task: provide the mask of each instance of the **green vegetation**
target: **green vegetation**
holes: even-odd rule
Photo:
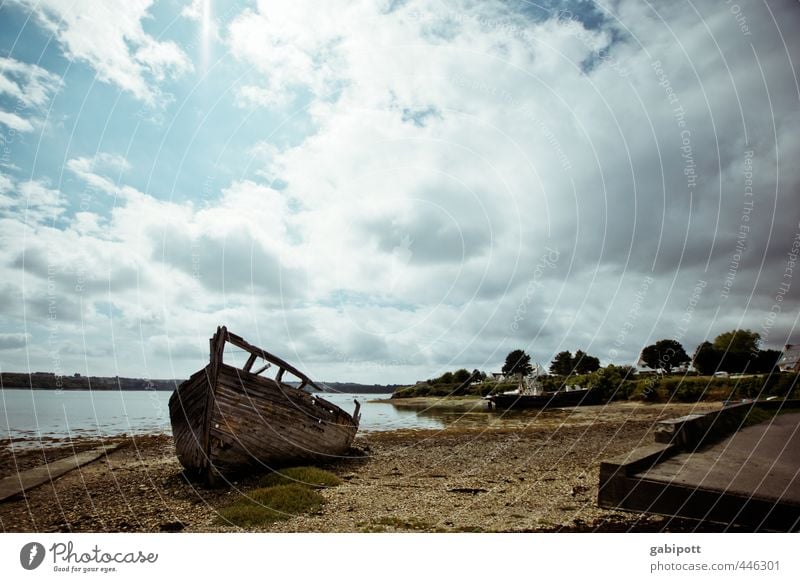
[[[522,350],[517,349],[511,352],[507,356],[501,371],[504,376],[520,375],[525,376],[529,375],[533,370],[531,363],[531,356]]]
[[[678,367],[689,363],[690,359],[683,347],[678,341],[671,339],[662,339],[653,344],[646,347],[641,352],[640,359],[652,370],[663,369],[667,374],[671,373],[673,367]]]
[[[599,359],[580,350],[574,353],[563,351],[555,355],[550,367],[551,376],[539,376],[538,380],[544,391],[553,392],[572,386],[592,389],[600,401],[627,399],[647,401],[671,401],[688,402],[767,397],[789,397],[797,395],[797,374],[781,373],[775,368],[782,352],[775,350],[759,350],[760,335],[749,330],[735,330],[718,335],[713,342],[702,342],[690,359],[683,346],[674,339],[662,339],[642,350],[641,359],[648,367],[665,373],[637,374],[635,367],[609,365],[601,369]],[[462,369],[395,391],[391,398],[467,396],[484,396],[515,390],[520,384],[511,377],[528,374],[533,370],[530,356],[522,350],[513,350],[506,358],[502,371],[508,379],[501,383],[486,380],[486,374],[476,370],[471,373]],[[687,364],[691,360],[697,370],[672,376],[673,369]],[[747,376],[714,377],[716,371],[735,373],[747,372]]]
[[[480,397],[512,390],[518,388],[518,382],[490,382],[475,384],[471,384],[467,386],[452,383],[448,384],[441,383],[433,384],[426,382],[422,382],[412,386],[402,388],[393,393],[392,398],[431,397],[466,396]]]
[[[719,365],[721,357],[714,348],[712,343],[705,341],[698,346],[694,354],[692,363],[695,369],[702,374],[713,374],[717,369]]]
[[[404,387],[397,390],[392,394],[392,398],[404,398],[428,396],[442,397],[447,396],[485,396],[499,385],[495,383],[482,383],[487,379],[487,374],[476,369],[469,373],[466,369],[460,369],[453,372],[447,372],[440,376],[423,382],[419,382],[413,386]],[[518,384],[514,383],[511,388],[503,388],[509,390],[516,388]]]
[[[553,374],[565,376],[572,374],[574,367],[572,354],[568,351],[562,351],[555,356],[550,366],[550,372]]]
[[[334,474],[315,467],[307,466],[302,467],[294,467],[286,469],[266,475],[260,480],[259,486],[264,487],[270,487],[278,485],[297,484],[313,488],[320,488],[333,487],[341,484],[341,480]]]
[[[550,367],[550,372],[557,375],[564,376],[569,376],[575,374],[585,374],[597,371],[600,367],[600,362],[599,358],[589,355],[581,350],[577,350],[574,357],[569,351],[562,351],[556,355]]]
[[[319,493],[301,485],[281,485],[257,489],[250,492],[232,504],[219,510],[217,519],[220,523],[242,527],[258,526],[289,519],[297,515],[310,512],[320,508],[324,504],[324,499]]]
[[[750,330],[733,330],[719,335],[712,342],[704,342],[697,347],[693,360],[693,365],[702,374],[712,374],[717,371],[723,371],[731,373],[747,372],[752,373],[768,373],[776,366],[782,352],[776,350],[759,350],[761,339],[759,334]]]
[[[314,489],[336,486],[341,483],[338,477],[326,471],[312,467],[294,467],[267,475],[261,479],[259,488],[248,492],[231,504],[219,510],[217,522],[226,525],[233,525],[244,528],[261,526],[289,519],[297,515],[313,512],[321,508],[325,501],[324,497]]]
[[[688,402],[734,400],[746,398],[764,398],[771,396],[782,398],[790,398],[799,396],[798,381],[800,374],[778,373],[740,377],[721,378],[709,376],[663,376],[653,375],[631,380],[625,380],[610,366],[594,374],[575,378],[582,386],[601,390],[604,400],[637,400],[653,402],[666,401]]]

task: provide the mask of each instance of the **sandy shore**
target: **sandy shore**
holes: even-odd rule
[[[392,531],[692,531],[694,524],[600,509],[596,505],[599,461],[651,442],[654,421],[717,408],[719,404],[619,404],[513,415],[488,414],[466,403],[461,410],[446,409],[459,416],[443,430],[405,431],[359,434],[355,444],[360,453],[326,467],[344,479],[343,485],[323,491],[328,503],[317,514],[300,516],[266,527],[264,531],[363,532]],[[105,458],[76,470],[17,499],[0,504],[1,531],[145,532],[170,531],[238,531],[217,523],[217,510],[254,486],[255,477],[244,478],[223,489],[207,489],[185,481],[168,436],[147,436],[118,439],[126,445]],[[0,477],[99,444],[92,440],[69,444],[53,442],[45,450],[6,443],[0,451]],[[436,400],[414,399],[405,405],[426,407],[436,413]]]

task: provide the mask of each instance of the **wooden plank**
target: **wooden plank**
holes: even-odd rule
[[[104,446],[79,453],[35,468],[20,472],[15,475],[0,479],[0,502],[4,501],[15,496],[52,481],[77,468],[94,461],[120,448],[122,443]]]
[[[272,366],[269,362],[253,372],[254,375],[258,375],[260,374]]]
[[[249,352],[258,354],[259,357],[289,372],[306,384],[310,385],[321,391],[325,391],[296,368],[282,359],[258,347],[251,344],[239,336],[227,331],[227,328],[222,327],[227,337],[227,341],[239,348]]]
[[[205,369],[192,375],[189,380],[181,384],[171,397],[169,403],[170,415],[176,452],[181,463],[186,467],[199,468],[203,463],[204,453],[203,444],[204,422],[206,411],[205,407],[207,394],[207,370]]]
[[[254,353],[251,353],[243,369],[245,371],[250,371],[256,360],[258,356]]]
[[[208,380],[203,427],[203,449],[206,461],[210,460],[210,425],[213,409],[214,398],[220,368],[222,364],[225,340],[227,335],[227,329],[224,327],[218,327],[217,332],[210,340],[211,353],[210,374]],[[210,472],[207,478],[211,479]]]
[[[321,415],[327,416],[333,413],[341,423],[353,424],[351,415],[336,405],[321,398],[315,397],[305,392],[284,384],[277,383],[274,379],[251,375],[243,376],[237,369],[224,364],[220,369],[219,381],[231,389],[245,394],[249,397],[262,397],[269,398],[282,402],[290,402],[293,407],[303,410],[307,415],[317,418]]]

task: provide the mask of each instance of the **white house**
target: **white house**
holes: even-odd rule
[[[786,344],[784,347],[783,353],[778,362],[778,366],[781,371],[792,372],[800,372],[800,345],[796,345]]]

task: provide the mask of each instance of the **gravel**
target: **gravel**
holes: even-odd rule
[[[596,506],[599,461],[651,442],[654,421],[713,408],[719,405],[620,404],[508,417],[497,422],[477,421],[468,414],[441,430],[406,430],[358,435],[352,455],[326,467],[344,480],[343,484],[323,491],[327,503],[316,514],[299,516],[255,530],[281,532],[476,531],[529,532],[584,531],[692,531],[697,527],[689,522],[602,509]],[[257,475],[236,479],[227,488],[209,489],[185,480],[169,436],[138,436],[119,439],[124,448],[0,506],[0,530],[7,532],[116,532],[241,531],[219,523],[216,510],[256,486]],[[0,478],[29,467],[100,444],[87,439],[70,443],[19,449],[19,443],[9,443],[0,452]]]

